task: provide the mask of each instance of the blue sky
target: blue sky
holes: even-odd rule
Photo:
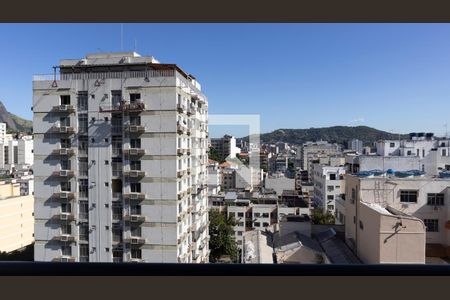
[[[209,99],[210,114],[260,114],[262,133],[279,128],[305,128],[338,125],[365,125],[388,131],[402,132],[419,131],[431,131],[441,136],[445,131],[444,124],[450,121],[450,24],[123,24],[124,50],[136,50],[142,55],[153,55],[163,63],[175,63],[198,78]],[[0,24],[0,35],[2,39],[0,70],[0,98],[11,112],[30,119],[32,96],[31,78],[33,74],[52,73],[52,67],[63,58],[80,58],[91,52],[121,51],[120,24]],[[240,135],[245,134],[238,130],[233,134]]]

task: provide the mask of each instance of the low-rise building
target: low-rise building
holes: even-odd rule
[[[323,209],[324,212],[329,211],[335,215],[336,199],[345,193],[345,181],[344,177],[345,173],[345,167],[336,167],[326,166],[318,164],[313,164],[313,180],[314,186],[313,201],[315,205]]]
[[[30,194],[22,196],[20,183],[13,181],[11,182],[0,182],[0,252],[10,252],[24,247],[34,242],[34,197]]]

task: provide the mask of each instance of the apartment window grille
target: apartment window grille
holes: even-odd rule
[[[400,202],[407,203],[417,203],[418,192],[416,191],[407,190],[404,190],[400,191]]]
[[[65,202],[61,203],[61,212],[64,213],[71,213],[72,211],[72,207],[70,202]]]
[[[86,134],[88,131],[88,115],[86,114],[78,114],[78,132],[81,134]]]
[[[79,136],[78,141],[78,149],[79,155],[87,155],[88,153],[88,137],[86,136]]]
[[[72,234],[72,230],[71,225],[70,223],[62,223],[61,226],[61,233],[64,234]]]
[[[114,263],[118,263],[123,262],[123,248],[120,246],[113,246],[112,252],[113,256],[113,261]]]
[[[60,185],[61,191],[68,192],[72,191],[71,190],[71,186],[70,182],[64,181],[66,182],[61,182]]]
[[[60,98],[60,104],[63,105],[70,105],[70,95],[61,95]]]
[[[395,143],[391,142],[390,144],[390,148],[394,148],[395,147]]]
[[[438,219],[425,219],[423,220],[426,227],[426,231],[429,232],[439,232],[439,228]]]
[[[123,231],[121,226],[119,225],[121,224],[113,224],[112,228],[112,232],[113,242],[122,242],[123,240]],[[114,254],[114,250],[113,248],[113,252]]]
[[[114,157],[113,156],[111,165],[112,169],[112,172],[113,176],[117,177],[121,177],[122,175],[122,166],[123,166],[122,162],[122,158],[118,157]]]
[[[130,125],[134,125],[138,126],[141,125],[141,120],[140,116],[130,116]]]
[[[120,105],[122,101],[122,91],[118,90],[115,90],[111,92],[112,98],[112,106],[116,107]]]
[[[89,224],[87,223],[81,223],[79,226],[79,239],[82,241],[89,241]],[[81,257],[81,252],[80,255]]]
[[[79,160],[79,176],[88,176],[88,158],[86,157],[80,157]]]
[[[83,201],[79,201],[79,218],[87,220],[89,217],[89,210],[88,201],[84,201],[83,199]]]
[[[137,182],[132,182],[134,183],[130,183],[130,186],[131,192],[137,193],[141,193],[141,183]]]
[[[77,101],[78,99],[78,111],[87,111],[88,109],[88,95],[87,91],[80,91],[79,93],[78,91],[78,96]]]
[[[113,219],[116,220],[122,220],[123,212],[123,208],[122,203],[117,202],[113,202],[112,205],[112,211]]]
[[[61,159],[60,164],[62,170],[70,170],[71,166],[70,165],[70,160],[66,159]]]
[[[60,117],[60,126],[70,126],[70,117]]]
[[[139,148],[137,149],[141,148],[141,139],[130,139],[130,147],[133,148]]]
[[[61,245],[61,252],[62,256],[72,256],[72,250],[71,246],[67,245]]]
[[[442,156],[447,156],[447,150],[446,149],[442,149]]]
[[[131,236],[140,237],[141,237],[142,233],[142,231],[141,226],[137,225],[134,225],[134,224],[130,226]]]
[[[79,261],[82,262],[89,262],[89,245],[87,244],[80,244],[79,249],[80,254]]]
[[[117,156],[121,156],[122,154],[122,139],[121,137],[117,137],[113,136],[112,139],[112,151],[113,155]]]
[[[18,162],[18,146],[14,146],[13,149],[13,160],[16,165]]]
[[[439,206],[443,206],[444,204],[444,193],[428,193],[427,196],[427,205]]]
[[[131,248],[131,258],[134,259],[142,259],[142,253],[141,249],[135,248]]]
[[[71,148],[71,141],[70,139],[62,138],[64,139],[60,139],[60,142],[61,148]]]
[[[141,94],[139,93],[131,93],[130,96],[130,103],[134,103],[139,102],[141,98]]]
[[[137,171],[141,170],[141,161],[137,160],[135,161],[130,161],[130,168],[131,170],[135,170]]]
[[[123,121],[122,117],[114,115],[111,120],[111,130],[113,134],[120,134],[122,133]],[[113,139],[114,141],[114,136]]]
[[[130,213],[133,215],[141,215],[141,205],[137,204],[134,204],[130,206]]]

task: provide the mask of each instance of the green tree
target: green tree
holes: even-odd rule
[[[220,155],[216,149],[212,147],[210,147],[209,150],[208,158],[212,160],[214,160],[220,163],[224,162],[223,158]]]
[[[312,223],[315,224],[335,224],[335,219],[333,214],[329,211],[324,212],[323,210],[319,208],[320,209],[314,209],[311,216],[312,218]]]
[[[226,255],[230,256],[231,260],[234,262],[238,262],[239,256],[239,252],[234,236],[234,231],[233,227],[236,223],[233,217],[228,218],[222,213],[216,210],[210,210],[209,215],[209,219],[210,223],[209,228],[210,240],[209,244],[210,252],[210,262],[216,262],[221,256]]]

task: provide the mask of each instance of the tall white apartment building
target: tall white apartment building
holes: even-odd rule
[[[174,64],[162,64],[150,56],[141,56],[134,52],[90,54],[83,59],[61,60],[58,73],[50,76],[35,76],[33,82],[33,99],[35,150],[35,261],[41,261],[199,263],[208,261],[209,253],[208,240],[207,189],[207,143],[208,133],[207,118],[208,102],[197,81]]]
[[[9,134],[0,139],[0,169],[5,170],[10,170],[14,168],[18,170],[23,169],[27,169],[32,167],[34,162],[33,147],[33,136],[23,136],[19,138],[14,138]]]
[[[345,167],[338,167],[326,166],[318,164],[313,164],[313,181],[314,185],[313,200],[318,206],[322,208],[324,212],[329,211],[335,214],[336,200],[342,196],[345,192],[345,180],[344,176],[346,172]]]

